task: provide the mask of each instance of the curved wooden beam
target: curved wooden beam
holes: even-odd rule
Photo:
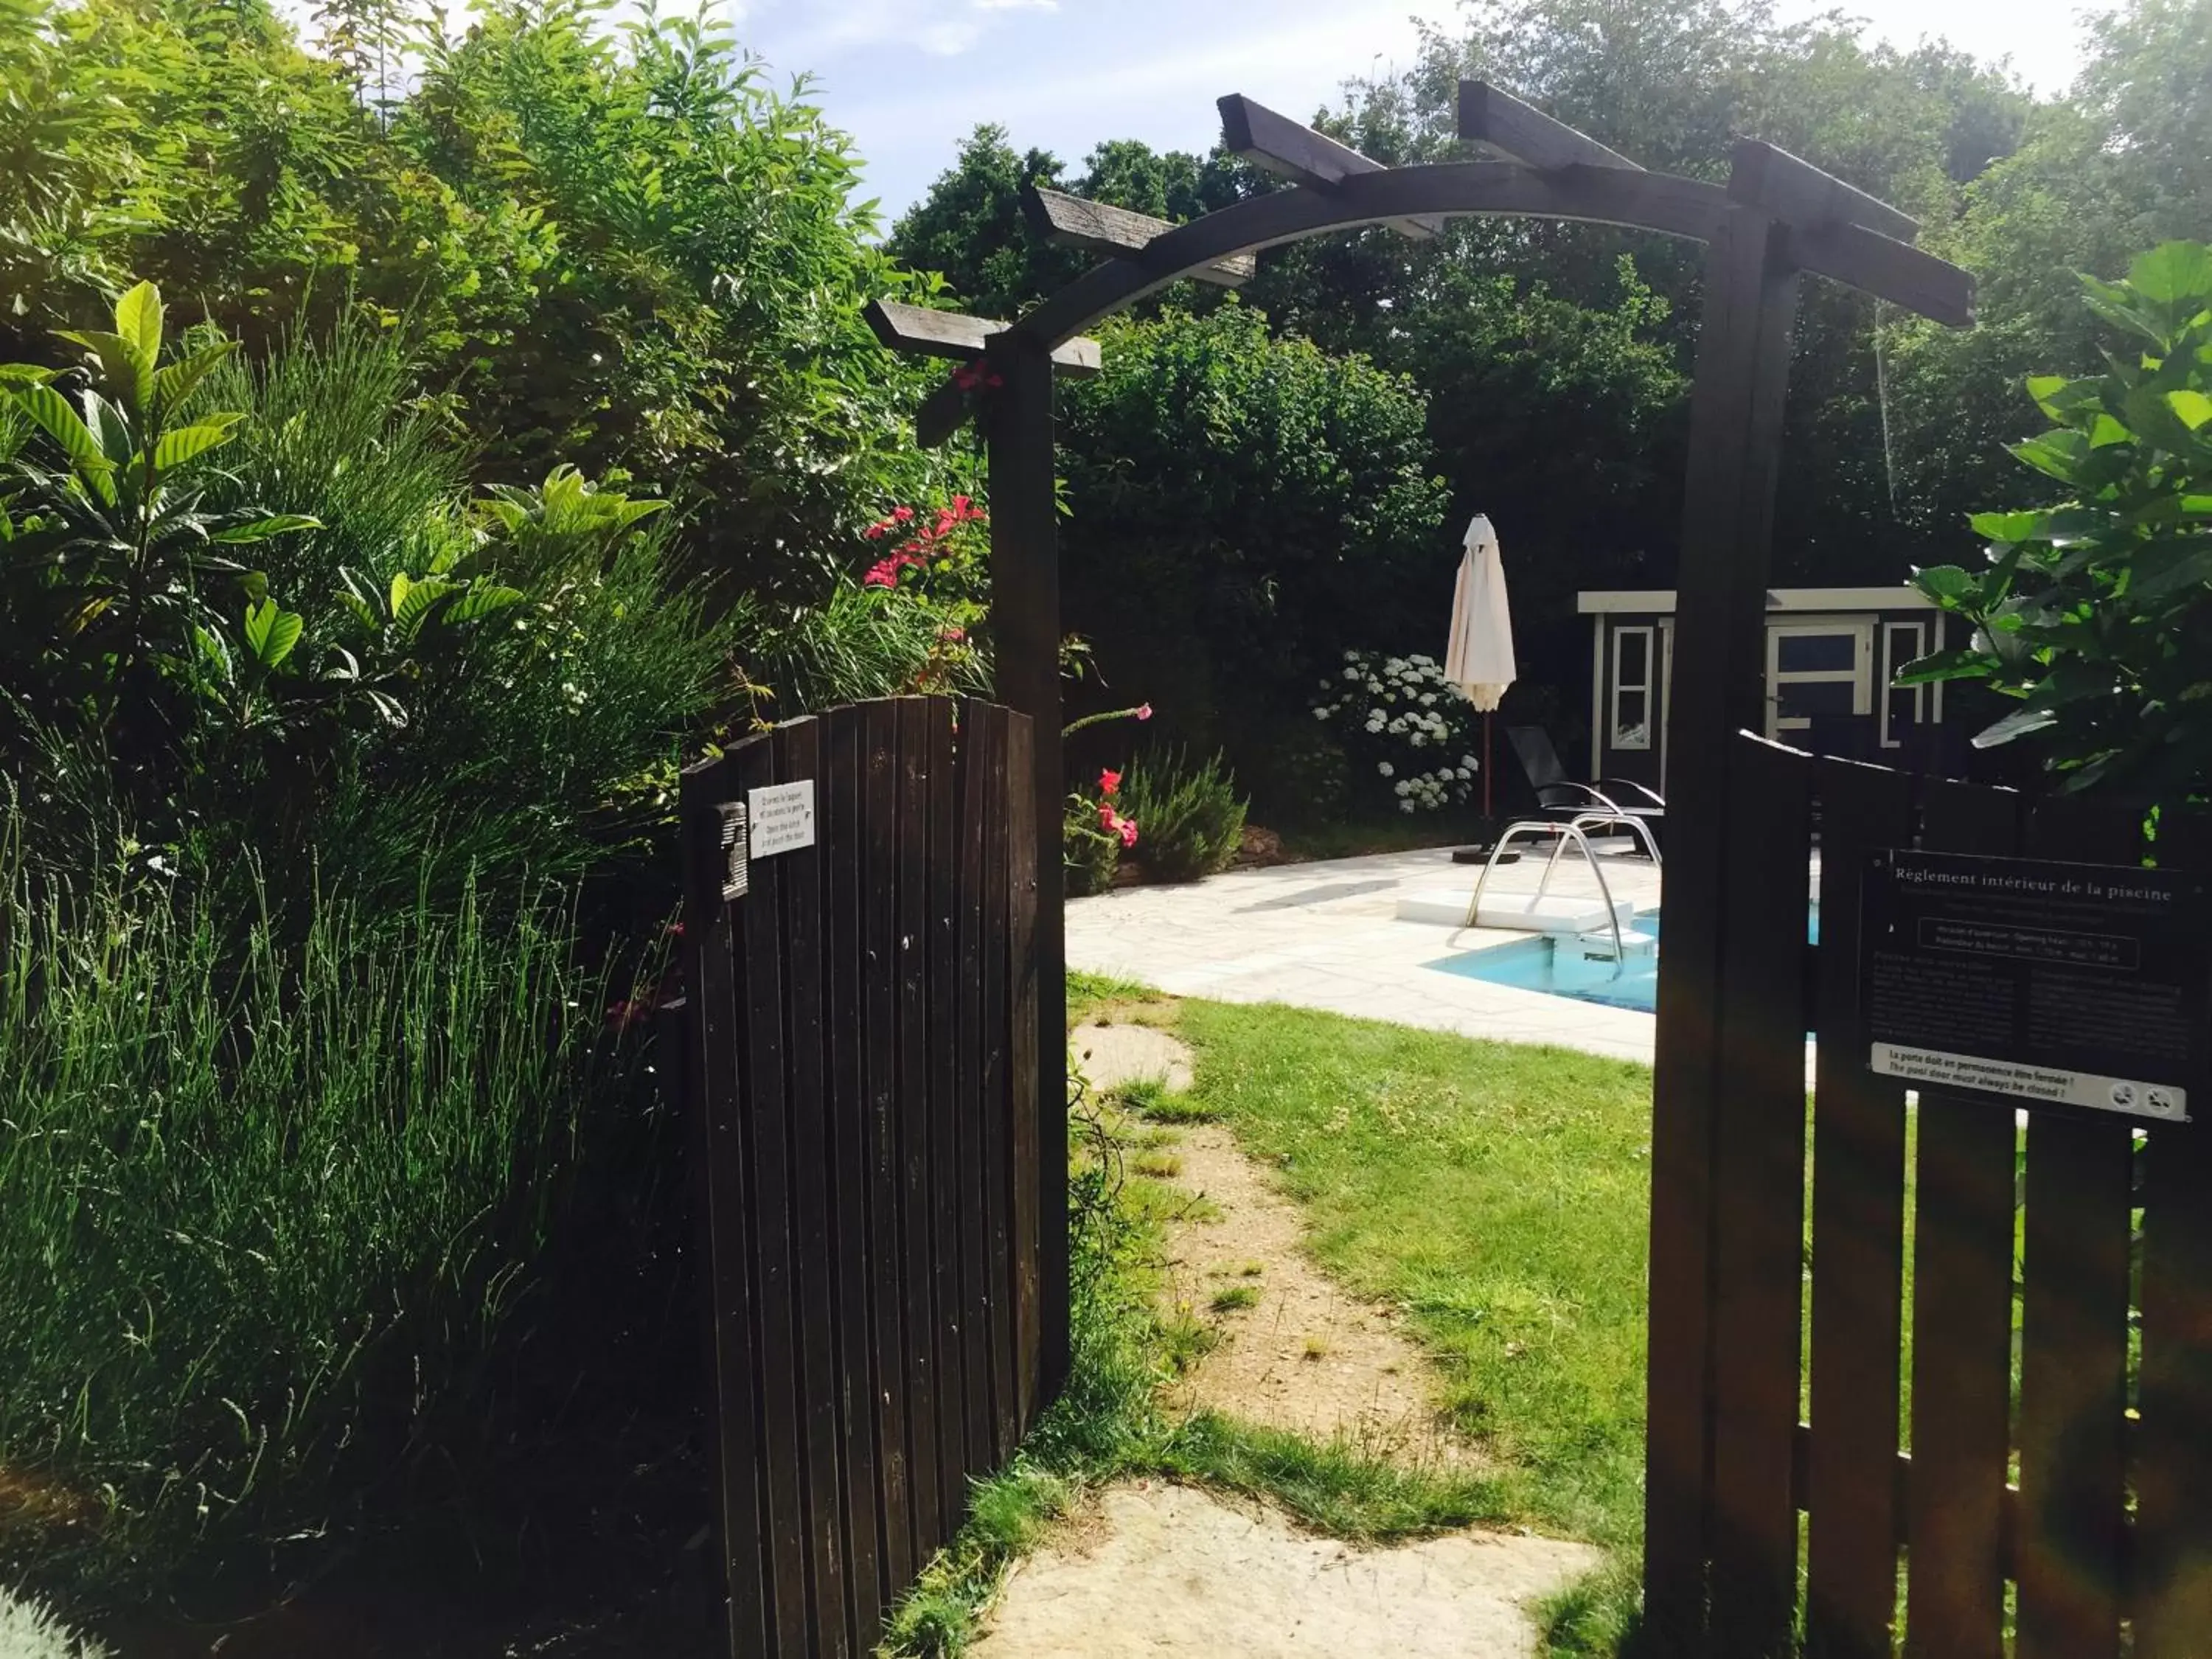
[[[1389,168],[1342,178],[1326,191],[1297,187],[1247,199],[1160,234],[1139,251],[1102,263],[1039,304],[989,341],[994,353],[1025,343],[1055,350],[1086,328],[1203,266],[1317,234],[1431,215],[1517,215],[1609,224],[1710,242],[1738,216],[1762,214],[1717,185],[1632,167],[1579,162],[1540,169],[1513,162],[1479,161]],[[1789,250],[1805,269],[1954,326],[1972,323],[1973,279],[1960,269],[1862,225],[1831,221],[1816,228],[1790,230]],[[925,403],[916,434],[925,447],[942,443],[964,416],[963,400],[944,392]]]
[[[1541,171],[1513,162],[1465,162],[1383,169],[1343,178],[1326,191],[1300,188],[1250,198],[1159,236],[1139,253],[1096,267],[1024,314],[1010,331],[1052,347],[1199,266],[1322,232],[1427,216],[1516,214],[1617,224],[1707,241],[1735,207],[1723,188],[1703,182],[1623,167],[1577,165]]]

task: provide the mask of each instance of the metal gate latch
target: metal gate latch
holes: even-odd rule
[[[720,893],[726,902],[743,897],[749,890],[747,808],[744,803],[719,803],[714,809],[720,820],[720,842],[725,861]]]

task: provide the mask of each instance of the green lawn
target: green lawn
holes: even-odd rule
[[[1640,1540],[1650,1073],[1642,1066],[1566,1052],[1475,1041],[1279,1006],[1237,1006],[1187,1000],[1173,1023],[1198,1051],[1195,1087],[1185,1103],[1229,1123],[1247,1151],[1279,1169],[1285,1188],[1307,1207],[1321,1261],[1361,1291],[1401,1303],[1445,1363],[1447,1404],[1462,1427],[1492,1449],[1502,1464],[1497,1499],[1530,1522],[1603,1543],[1627,1565]],[[1590,1625],[1616,1625],[1622,1611],[1624,1581],[1605,1587],[1586,1614]]]
[[[1449,1404],[1462,1428],[1488,1443],[1519,1475],[1514,1492],[1531,1516],[1610,1544],[1632,1540],[1640,1515],[1650,1079],[1646,1068],[1559,1050],[1485,1042],[1279,1006],[1237,1006],[1185,1001],[1176,1025],[1200,1055],[1191,1103],[1216,1113],[1307,1207],[1320,1260],[1360,1291],[1403,1304],[1446,1361]]]

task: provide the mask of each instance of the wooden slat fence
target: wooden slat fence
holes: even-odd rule
[[[1870,1072],[1857,973],[1860,874],[1871,852],[1902,848],[2212,870],[2212,819],[2168,814],[2147,844],[2141,812],[2077,802],[2028,802],[2015,794],[1802,755],[1743,734],[1735,741],[1744,805],[1733,820],[1719,929],[1721,1054],[1704,1210],[1711,1277],[1694,1328],[1654,1316],[1655,1374],[1703,1376],[1703,1413],[1664,1417],[1705,1423],[1696,1535],[1669,1540],[1662,1555],[1700,1562],[1688,1601],[1699,1613],[1680,1651],[1742,1659],[1805,1652],[1826,1659],[2179,1659],[2212,1653],[2212,1159],[2205,1127],[2034,1109],[1929,1091],[1911,1112],[1903,1085]],[[1819,1041],[1809,1113],[1804,1076],[1806,1034]],[[1819,944],[1807,944],[1808,898],[1820,902]],[[1817,888],[1808,891],[1808,850],[1818,845]]]
[[[1042,1333],[1058,1287],[1039,1268],[1046,1154],[1039,1110],[1034,743],[1028,717],[981,701],[902,697],[836,709],[775,727],[684,775],[687,996],[684,1048],[711,1286],[711,1334],[730,1650],[738,1659],[854,1659],[874,1650],[886,1611],[964,1517],[971,1481],[1002,1468],[1039,1410]],[[815,844],[745,861],[744,893],[729,898],[725,810],[765,787],[810,780],[814,783]]]

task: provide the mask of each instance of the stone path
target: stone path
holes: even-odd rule
[[[1152,1484],[1108,1491],[1092,1512],[1072,1522],[1012,1573],[975,1659],[1528,1659],[1540,1651],[1533,1605],[1596,1565],[1599,1553],[1588,1546],[1474,1530],[1397,1547],[1367,1550],[1300,1534],[1274,1511],[1181,1487]]]
[[[1534,1605],[1601,1564],[1589,1546],[1477,1528],[1395,1547],[1363,1548],[1304,1534],[1269,1506],[1149,1480],[1106,1490],[1011,1572],[974,1654],[977,1659],[1528,1659],[1540,1651]],[[1210,1201],[1173,1231],[1173,1291],[1223,1332],[1182,1389],[1181,1400],[1322,1438],[1344,1433],[1379,1455],[1468,1462],[1476,1455],[1437,1427],[1431,1404],[1430,1362],[1384,1310],[1360,1302],[1322,1274],[1303,1251],[1303,1218],[1223,1127],[1191,1124],[1160,1148],[1180,1161],[1171,1180]],[[1087,1077],[1102,1091],[1141,1078],[1188,1086],[1190,1051],[1136,1009],[1077,1028],[1072,1046]],[[1214,1310],[1214,1297],[1240,1287],[1255,1292],[1251,1306]]]

